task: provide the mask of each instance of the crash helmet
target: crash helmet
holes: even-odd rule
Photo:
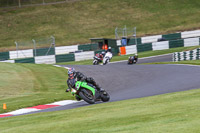
[[[105,52],[103,51],[100,53],[103,55],[105,55]]]
[[[108,51],[111,52],[111,47],[108,47]]]
[[[68,77],[71,79],[73,79],[75,74],[75,69],[74,68],[70,68],[68,71]]]
[[[69,71],[72,71],[74,74],[75,70],[74,68],[69,68],[68,72]]]

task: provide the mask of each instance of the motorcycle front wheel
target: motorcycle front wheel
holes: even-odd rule
[[[95,103],[95,99],[91,91],[89,90],[84,89],[86,90],[84,91],[79,92],[79,96],[85,101],[90,104],[94,104]]]

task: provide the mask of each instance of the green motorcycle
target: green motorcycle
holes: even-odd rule
[[[82,99],[88,103],[90,104],[94,104],[97,101],[101,101],[105,102],[109,101],[110,97],[109,94],[105,91],[102,92],[97,90],[96,87],[91,84],[84,81],[83,82],[79,81],[75,81],[76,80],[74,79],[71,80],[75,80],[73,81],[72,81],[75,85],[75,87],[73,88],[71,88],[71,94],[76,96],[76,97],[80,98],[80,100]]]

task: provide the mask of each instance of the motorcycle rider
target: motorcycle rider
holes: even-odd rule
[[[137,52],[134,56],[134,58],[136,61],[137,63],[138,59],[138,55]]]
[[[65,91],[68,92],[72,89],[70,88],[75,88],[75,83],[71,82],[72,80],[70,79],[75,79],[77,81],[86,81],[86,82],[91,84],[95,86],[98,91],[103,91],[105,90],[101,88],[95,81],[92,77],[87,77],[82,73],[77,71],[76,72],[74,68],[70,68],[68,71],[68,77],[67,84],[69,88]],[[81,99],[78,97],[75,98],[79,101]]]
[[[101,54],[103,57],[103,59],[105,55],[105,51],[102,51]]]
[[[112,52],[112,48],[110,46],[107,51],[106,49],[106,53],[109,52],[113,53]]]
[[[98,61],[102,62],[104,55],[102,53],[98,53],[94,56],[97,56],[100,60]],[[104,53],[105,53],[105,52],[104,51]]]

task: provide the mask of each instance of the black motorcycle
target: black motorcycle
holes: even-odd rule
[[[128,60],[128,64],[136,64],[137,60],[138,59],[134,56],[130,56]]]

